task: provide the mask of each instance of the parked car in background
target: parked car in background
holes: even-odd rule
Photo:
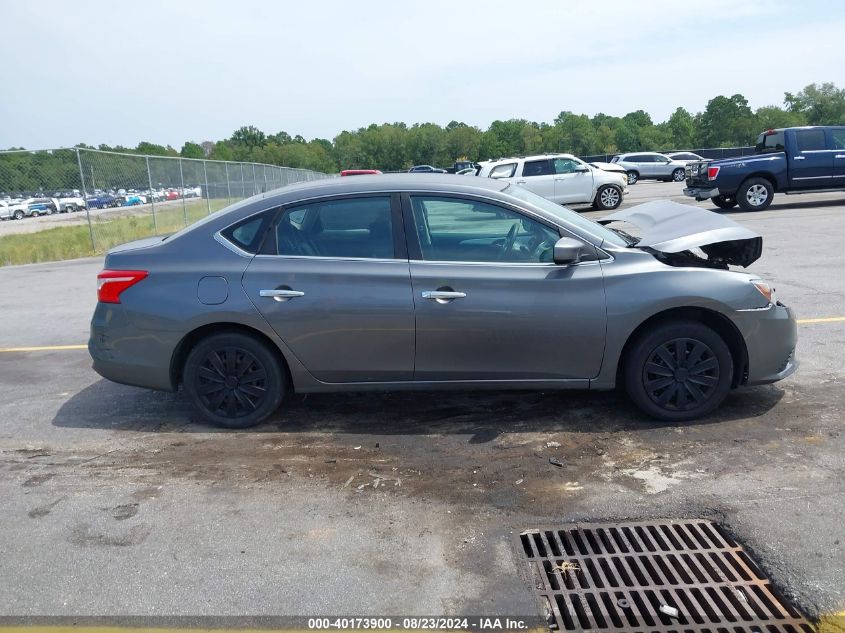
[[[100,193],[100,194],[88,197],[84,200],[88,209],[98,209],[111,208],[120,206],[122,202],[121,199],[114,195],[107,193]]]
[[[381,170],[373,169],[349,169],[340,171],[340,176],[344,177],[362,175],[375,175],[382,174]]]
[[[122,206],[135,206],[145,204],[147,203],[147,199],[143,195],[136,193],[129,193],[123,196],[123,201]]]
[[[30,217],[38,217],[42,215],[51,215],[58,210],[58,202],[55,198],[37,197],[25,199],[21,205],[25,207],[23,215]]]
[[[445,169],[436,168],[430,165],[417,165],[408,170],[410,174],[411,173],[446,173]]]
[[[10,203],[6,200],[0,200],[0,220],[8,220],[13,219],[13,214]]]
[[[623,197],[628,191],[625,176],[594,168],[572,154],[546,154],[531,156],[500,159],[483,163],[478,175],[517,184],[553,202],[564,204],[591,204],[598,209],[615,209],[621,204]]]
[[[58,213],[75,212],[87,208],[86,201],[81,196],[72,192],[59,192],[55,198],[58,208]]]
[[[668,181],[682,182],[685,178],[684,168],[687,162],[674,160],[662,154],[654,152],[638,152],[617,155],[612,158],[611,162],[619,165],[626,170],[628,177],[628,184],[635,184],[640,180],[650,179]]]
[[[681,422],[698,418],[716,409],[732,388],[778,381],[795,371],[796,324],[793,313],[758,276],[730,270],[729,266],[747,266],[761,255],[762,237],[722,215],[667,201],[655,201],[607,216],[602,223],[631,222],[643,228],[639,241],[501,179],[406,174],[324,180],[286,187],[242,201],[170,236],[147,238],[110,249],[100,274],[88,348],[96,371],[110,381],[175,392],[180,386],[204,419],[223,427],[246,428],[268,418],[292,392],[469,388],[612,389],[619,383],[649,418]]]
[[[805,127],[770,129],[760,134],[755,145],[755,155],[692,163],[686,167],[687,186],[683,193],[698,200],[711,199],[718,208],[727,209],[738,205],[747,212],[766,209],[771,203],[775,193],[793,194],[826,191],[845,191],[845,126],[809,126]]]
[[[469,167],[462,169],[455,172],[456,175],[477,175],[480,167]]]
[[[705,160],[703,156],[690,152],[669,152],[664,155],[674,160],[688,163],[691,162]]]
[[[167,201],[180,199],[180,194],[177,190],[173,189],[169,189],[165,192],[164,196]]]

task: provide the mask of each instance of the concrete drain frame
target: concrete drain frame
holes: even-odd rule
[[[816,630],[799,612],[779,595],[745,551],[711,521],[692,519],[688,520],[614,523],[578,523],[561,527],[527,530],[516,536],[516,549],[529,564],[530,578],[552,631],[604,631],[623,633],[811,633]]]

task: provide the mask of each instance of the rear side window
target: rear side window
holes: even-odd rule
[[[391,259],[395,257],[391,203],[390,196],[373,196],[324,201],[287,209],[278,222],[275,232],[277,255],[318,257]]]
[[[553,173],[551,161],[547,159],[542,160],[530,161],[524,162],[523,173],[523,177],[539,176],[552,175]]]
[[[820,129],[814,129],[812,130],[802,130],[796,131],[796,143],[799,151],[825,150],[826,146],[824,130]]]
[[[845,148],[845,128],[836,128],[831,131],[833,143],[833,149],[840,150]]]
[[[221,235],[239,248],[247,252],[254,254],[258,253],[269,223],[278,210],[274,209],[248,218],[221,231]]]
[[[784,151],[784,132],[782,131],[771,133],[764,133],[759,136],[755,148],[755,153],[768,153]]]
[[[498,165],[491,170],[489,177],[492,178],[509,178],[513,176],[516,167],[516,163],[508,163],[506,164]]]

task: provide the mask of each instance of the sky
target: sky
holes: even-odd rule
[[[494,120],[516,118],[550,122],[561,112],[620,115],[641,108],[663,122],[678,105],[698,113],[714,95],[745,94],[752,108],[782,104],[784,91],[796,92],[811,83],[832,82],[845,88],[845,3],[840,0],[707,0],[703,2],[601,0],[597,2],[560,0],[406,1],[156,0],[0,0],[0,78],[0,147],[53,148],[83,143],[130,146],[146,141],[179,147],[187,140],[198,142],[228,138],[239,126],[254,125],[269,134],[284,130],[289,134],[332,139],[343,130],[387,122],[432,122],[444,125],[453,120],[485,128]]]

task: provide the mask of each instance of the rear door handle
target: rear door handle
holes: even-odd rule
[[[839,154],[835,155],[836,160],[837,159],[845,159],[845,154]]]
[[[466,297],[466,293],[457,291],[441,291],[437,290],[435,291],[422,291],[421,296],[425,299],[436,300],[440,302],[444,302]]]
[[[516,183],[517,184],[521,185],[526,183],[526,180],[517,180]]]
[[[794,160],[805,160],[806,157],[802,156],[798,156],[794,157]]]
[[[288,300],[292,298],[301,297],[305,295],[305,292],[287,289],[267,289],[258,291],[261,297],[268,297],[280,302]]]

